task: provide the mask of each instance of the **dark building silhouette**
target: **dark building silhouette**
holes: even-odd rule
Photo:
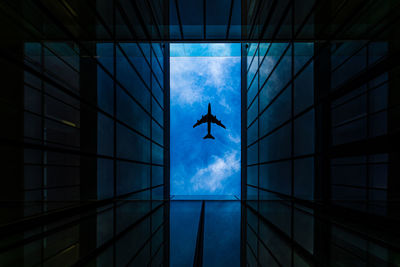
[[[192,0],[5,0],[0,3],[0,76],[1,80],[0,181],[0,266],[313,266],[400,266],[399,212],[400,48],[400,2],[396,0]],[[170,200],[169,183],[169,46],[170,42],[240,42],[242,46],[242,139],[242,169],[241,200]]]

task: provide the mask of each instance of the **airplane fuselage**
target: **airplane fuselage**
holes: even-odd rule
[[[211,107],[210,102],[208,106],[207,122],[208,135],[211,135],[211,115],[212,117],[211,111]]]
[[[193,129],[194,128],[203,123],[207,123],[207,129],[208,133],[204,138],[204,139],[208,139],[208,138],[212,139],[216,139],[211,135],[211,123],[214,123],[224,128],[226,127],[221,123],[222,122],[215,117],[217,116],[212,115],[211,110],[211,105],[209,102],[208,109],[208,113],[199,120],[193,125]]]

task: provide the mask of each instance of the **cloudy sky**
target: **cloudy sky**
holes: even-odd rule
[[[240,196],[240,44],[171,44],[170,76],[171,94],[171,195],[235,195]],[[203,124],[193,129],[193,124],[207,113],[208,103],[211,103],[212,112],[226,126],[226,130],[213,124],[211,132],[216,140],[202,138],[207,134],[207,124]]]

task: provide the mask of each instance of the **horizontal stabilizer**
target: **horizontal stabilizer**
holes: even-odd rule
[[[215,139],[211,134],[207,134],[207,135],[202,138],[204,139]]]

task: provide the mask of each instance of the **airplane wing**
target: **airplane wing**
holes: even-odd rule
[[[226,129],[226,127],[221,123],[222,122],[215,117],[217,116],[212,116],[211,121],[213,123],[217,124],[217,125],[222,127]]]
[[[201,116],[203,117],[199,120],[197,120],[197,122],[193,125],[193,129],[194,128],[203,123],[207,122],[207,116]]]

